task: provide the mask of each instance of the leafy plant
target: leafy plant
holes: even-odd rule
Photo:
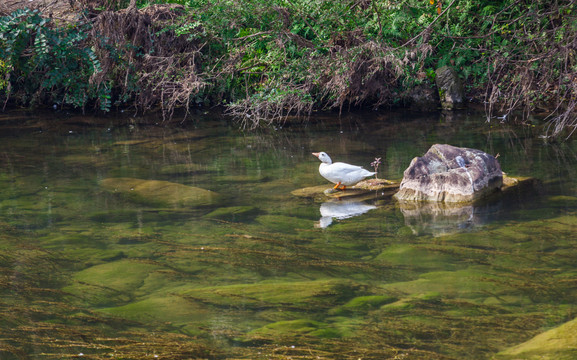
[[[54,27],[50,19],[42,17],[38,10],[22,9],[0,19],[0,58],[4,59],[4,72],[9,73],[10,87],[14,93],[25,93],[20,97],[30,104],[49,102],[60,105],[69,105],[83,109],[87,103],[92,101],[98,104],[101,110],[108,111],[110,107],[110,92],[106,86],[97,87],[92,85],[90,79],[102,70],[98,58],[86,43],[88,26],[80,22],[68,27]]]
[[[120,11],[102,11],[93,20],[93,26],[80,22],[59,28],[36,12],[23,10],[0,19],[1,90],[28,103],[51,101],[81,107],[93,103],[103,109],[132,102],[138,110],[146,111],[158,105],[170,115],[175,106],[188,106],[192,103],[222,104],[245,125],[256,126],[261,122],[283,121],[288,115],[305,115],[316,109],[345,109],[357,106],[376,108],[404,103],[414,86],[435,83],[435,69],[445,65],[453,66],[464,79],[470,97],[487,104],[488,112],[512,113],[521,109],[524,117],[536,109],[551,109],[551,134],[558,135],[564,129],[576,129],[577,94],[576,69],[577,6],[573,0],[546,1],[542,0],[392,0],[269,0],[80,0],[81,5],[108,10],[131,9]],[[160,3],[181,4],[172,6],[145,6]]]
[[[9,84],[9,73],[8,66],[4,61],[0,60],[0,91],[6,90]]]

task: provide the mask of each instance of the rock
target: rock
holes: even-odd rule
[[[454,69],[447,66],[445,66],[436,70],[436,83],[438,88],[442,109],[451,110],[462,108],[464,103],[464,90],[463,85],[457,73]]]
[[[395,189],[399,186],[398,182],[393,181],[385,179],[375,179],[371,178],[363,180],[356,184],[353,188],[356,189],[366,190],[373,191],[382,190]]]
[[[433,111],[437,110],[440,101],[438,92],[434,89],[429,86],[423,85],[419,85],[414,88],[409,92],[407,96],[410,103],[410,109],[418,111]]]
[[[347,316],[354,313],[368,313],[368,312],[379,308],[384,305],[392,303],[398,300],[396,297],[387,295],[367,295],[353,298],[349,302],[330,311],[331,315],[343,315]]]
[[[434,144],[423,157],[414,158],[409,167],[405,170],[403,179],[400,185],[400,190],[394,195],[398,200],[417,201],[433,201],[457,203],[462,202],[471,202],[500,189],[503,182],[503,177],[500,165],[496,158],[479,150],[467,148],[460,148],[449,145]]]
[[[391,196],[393,192],[397,190],[399,185],[398,182],[396,182],[384,179],[366,179],[347,189],[345,191],[337,190],[333,191],[332,185],[321,185],[297,189],[290,193],[296,196],[307,198],[313,198],[319,201],[325,201],[326,197],[339,199],[350,198],[358,198],[366,196],[373,199],[376,191],[379,196]]]
[[[258,207],[250,206],[234,206],[232,207],[225,207],[219,208],[205,215],[204,214],[204,218],[215,219],[237,222],[242,221],[246,221],[249,219],[251,219],[259,213]]]
[[[93,305],[102,306],[109,306],[115,304],[129,302],[132,300],[129,295],[145,285],[147,279],[155,272],[166,269],[159,265],[125,259],[115,261],[108,262],[90,267],[76,273],[71,284],[65,288],[67,292],[76,296],[80,296],[86,301]],[[122,277],[117,275],[122,273]]]
[[[323,338],[337,338],[342,336],[338,330],[333,328],[328,324],[306,319],[299,319],[295,320],[280,321],[269,324],[261,328],[252,331],[248,333],[248,340],[264,340],[274,338],[298,337],[305,336]]]
[[[355,296],[364,288],[359,284],[351,280],[328,280],[257,282],[253,283],[200,287],[192,286],[179,291],[177,295],[187,298],[193,299],[204,304],[208,304],[221,309],[241,306],[245,311],[252,310],[261,311],[267,308],[278,308],[285,307],[294,311],[300,309],[307,311],[314,309],[318,311],[332,308],[336,302],[346,300]]]
[[[132,201],[152,206],[181,207],[207,206],[217,202],[219,195],[214,192],[204,189],[166,181],[137,179],[133,178],[107,178],[100,182],[101,188],[110,193],[118,194]]]
[[[538,335],[526,342],[508,349],[497,354],[496,359],[511,359],[509,360],[518,359],[541,359],[552,360],[577,359],[577,318],[556,328],[547,331]]]
[[[178,175],[195,173],[202,172],[208,172],[207,166],[199,164],[191,163],[187,163],[185,164],[180,164],[163,166],[160,172],[163,175]]]
[[[520,195],[524,193],[527,195],[534,194],[538,194],[542,192],[542,184],[540,180],[530,177],[511,177],[503,173],[503,184],[501,188],[501,197],[506,197],[511,196],[514,198],[519,198]]]

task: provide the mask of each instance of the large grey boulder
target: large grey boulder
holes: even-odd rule
[[[464,104],[464,90],[462,82],[457,73],[452,67],[444,66],[436,70],[436,75],[435,79],[438,90],[442,108],[446,110],[452,110],[462,108]]]
[[[394,195],[398,200],[419,201],[433,201],[453,203],[471,202],[500,189],[503,182],[502,170],[496,158],[480,150],[467,148],[461,148],[443,144],[434,144],[423,157],[414,158],[409,167],[405,170],[403,179],[400,185],[400,190]]]

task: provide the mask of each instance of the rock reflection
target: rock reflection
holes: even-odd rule
[[[495,219],[499,212],[502,206],[502,201],[481,205],[465,204],[451,204],[436,202],[399,202],[400,209],[404,217],[406,225],[410,227],[414,234],[419,235],[426,235],[441,236],[465,231],[469,231],[482,226]]]
[[[361,215],[371,210],[376,209],[376,206],[367,204],[367,203],[361,201],[347,200],[342,200],[338,201],[330,201],[322,203],[320,207],[321,218],[315,227],[325,228],[331,225],[334,219],[341,220]]]

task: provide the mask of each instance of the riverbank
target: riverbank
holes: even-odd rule
[[[44,106],[106,112],[129,108],[138,115],[160,110],[165,119],[171,118],[177,108],[192,109],[223,105],[228,114],[250,127],[285,121],[288,116],[306,116],[318,110],[387,109],[394,107],[410,107],[420,111],[437,110],[445,93],[437,85],[437,69],[449,66],[462,81],[465,101],[483,105],[489,117],[497,116],[508,122],[527,122],[530,115],[536,112],[546,113],[550,122],[545,131],[547,136],[570,136],[577,125],[574,114],[577,105],[576,62],[574,54],[577,47],[573,1],[561,1],[553,5],[545,1],[519,2],[507,1],[497,5],[490,2],[454,1],[448,4],[413,0],[397,3],[363,0],[345,4],[329,1],[260,2],[249,0],[239,2],[176,0],[163,4],[95,0],[74,2],[33,0],[25,2],[12,0],[0,6],[1,28],[0,99],[5,106]],[[24,10],[24,6],[35,8],[41,12]]]

